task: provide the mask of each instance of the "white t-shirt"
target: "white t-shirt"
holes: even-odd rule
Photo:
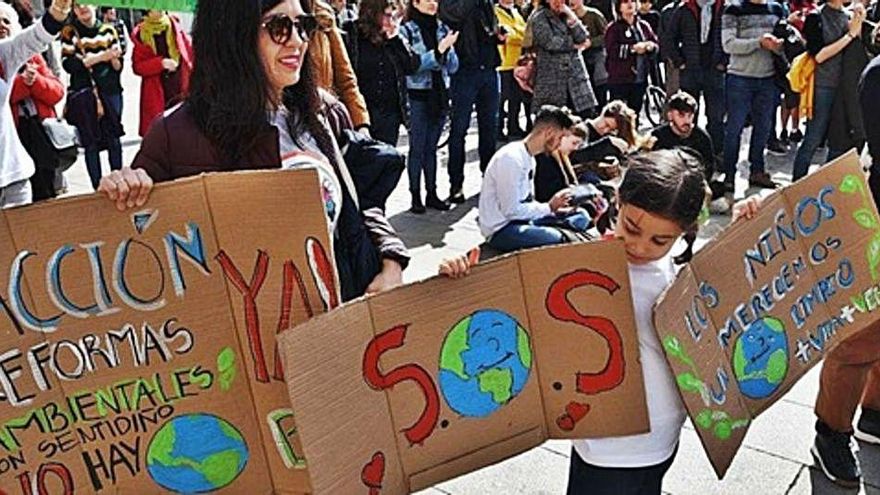
[[[531,220],[552,214],[548,203],[541,203],[533,200],[533,180],[536,163],[534,157],[529,154],[524,141],[516,141],[507,144],[498,150],[489,162],[483,178],[478,208],[479,212],[478,220],[482,234],[488,238],[513,220]]]
[[[270,122],[279,129],[279,148],[281,156],[281,169],[313,168],[317,170],[321,187],[322,198],[327,215],[331,237],[335,229],[341,210],[343,198],[342,185],[333,168],[310,133],[305,132],[298,136],[298,140],[293,139],[288,130],[287,119],[288,111],[283,107],[270,115]]]
[[[645,467],[662,463],[672,455],[680,437],[680,433],[686,414],[672,373],[667,364],[662,347],[653,326],[652,313],[653,306],[662,291],[674,280],[676,272],[670,255],[659,260],[642,265],[629,264],[629,271],[641,360],[651,431],[644,434],[621,437],[573,440],[573,446],[582,459],[589,464],[604,467]]]

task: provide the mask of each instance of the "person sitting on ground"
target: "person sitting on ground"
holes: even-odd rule
[[[715,170],[715,154],[713,144],[708,132],[696,124],[697,100],[691,95],[683,91],[679,91],[671,96],[667,102],[667,109],[666,118],[667,122],[653,129],[652,136],[657,139],[652,149],[657,150],[686,147],[696,151],[702,164],[706,180],[712,190],[712,200],[724,197],[723,182],[713,182],[712,177]],[[711,208],[719,213],[726,213],[730,211],[731,204],[726,200],[712,203]]]
[[[570,207],[571,192],[567,189],[559,191],[547,202],[539,202],[534,199],[532,181],[536,166],[535,156],[541,153],[552,153],[558,148],[562,139],[569,135],[574,122],[569,110],[552,106],[543,106],[535,117],[533,130],[523,140],[509,143],[497,151],[490,161],[483,179],[479,203],[479,225],[490,246],[502,252],[565,242],[572,237],[567,233],[583,233],[591,221],[584,212]]]

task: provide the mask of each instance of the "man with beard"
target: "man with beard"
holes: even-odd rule
[[[704,168],[704,172],[707,182],[712,190],[712,199],[723,199],[724,195],[723,183],[711,181],[715,170],[715,154],[711,138],[704,129],[696,125],[697,101],[692,95],[683,91],[678,91],[668,99],[667,106],[666,123],[657,127],[652,131],[652,135],[656,140],[652,150],[680,148],[687,148],[696,152]],[[712,202],[711,209],[717,213],[725,213],[730,210],[729,200]]]
[[[489,245],[502,252],[566,242],[571,238],[566,232],[583,233],[591,223],[585,212],[569,205],[572,195],[568,188],[558,191],[546,204],[534,200],[533,179],[536,167],[535,156],[541,153],[551,154],[558,148],[562,139],[570,133],[570,129],[575,123],[569,110],[547,105],[542,107],[535,118],[532,131],[523,140],[511,142],[499,149],[489,162],[483,180],[479,203],[479,224],[482,234],[488,238]]]

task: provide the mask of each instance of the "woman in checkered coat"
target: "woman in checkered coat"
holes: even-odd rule
[[[532,46],[537,54],[534,96],[532,104],[532,112],[536,112],[542,105],[550,104],[558,106],[566,106],[582,117],[586,117],[592,113],[597,104],[580,51],[589,48],[589,33],[564,0],[542,0],[541,7],[533,13],[528,22],[532,35]]]

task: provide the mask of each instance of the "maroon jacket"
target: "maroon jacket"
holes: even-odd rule
[[[622,19],[618,19],[609,25],[605,34],[605,46],[607,54],[606,63],[608,74],[608,84],[623,84],[635,82],[637,54],[630,51],[630,46],[639,41],[633,31],[638,30],[641,34],[642,41],[649,41],[658,42],[657,37],[647,22],[643,20],[637,19],[635,24],[631,26]],[[644,56],[650,56],[650,52]]]
[[[207,172],[219,172],[240,170],[279,169],[281,164],[277,129],[267,122],[257,141],[258,145],[249,153],[238,161],[233,162],[216,149],[198,128],[185,103],[177,108],[157,117],[152,123],[132,164],[132,168],[143,168],[155,182],[163,182]],[[361,212],[362,219],[372,241],[383,258],[396,260],[405,269],[409,260],[408,251],[380,208],[371,208]],[[339,166],[346,166],[343,161]]]

